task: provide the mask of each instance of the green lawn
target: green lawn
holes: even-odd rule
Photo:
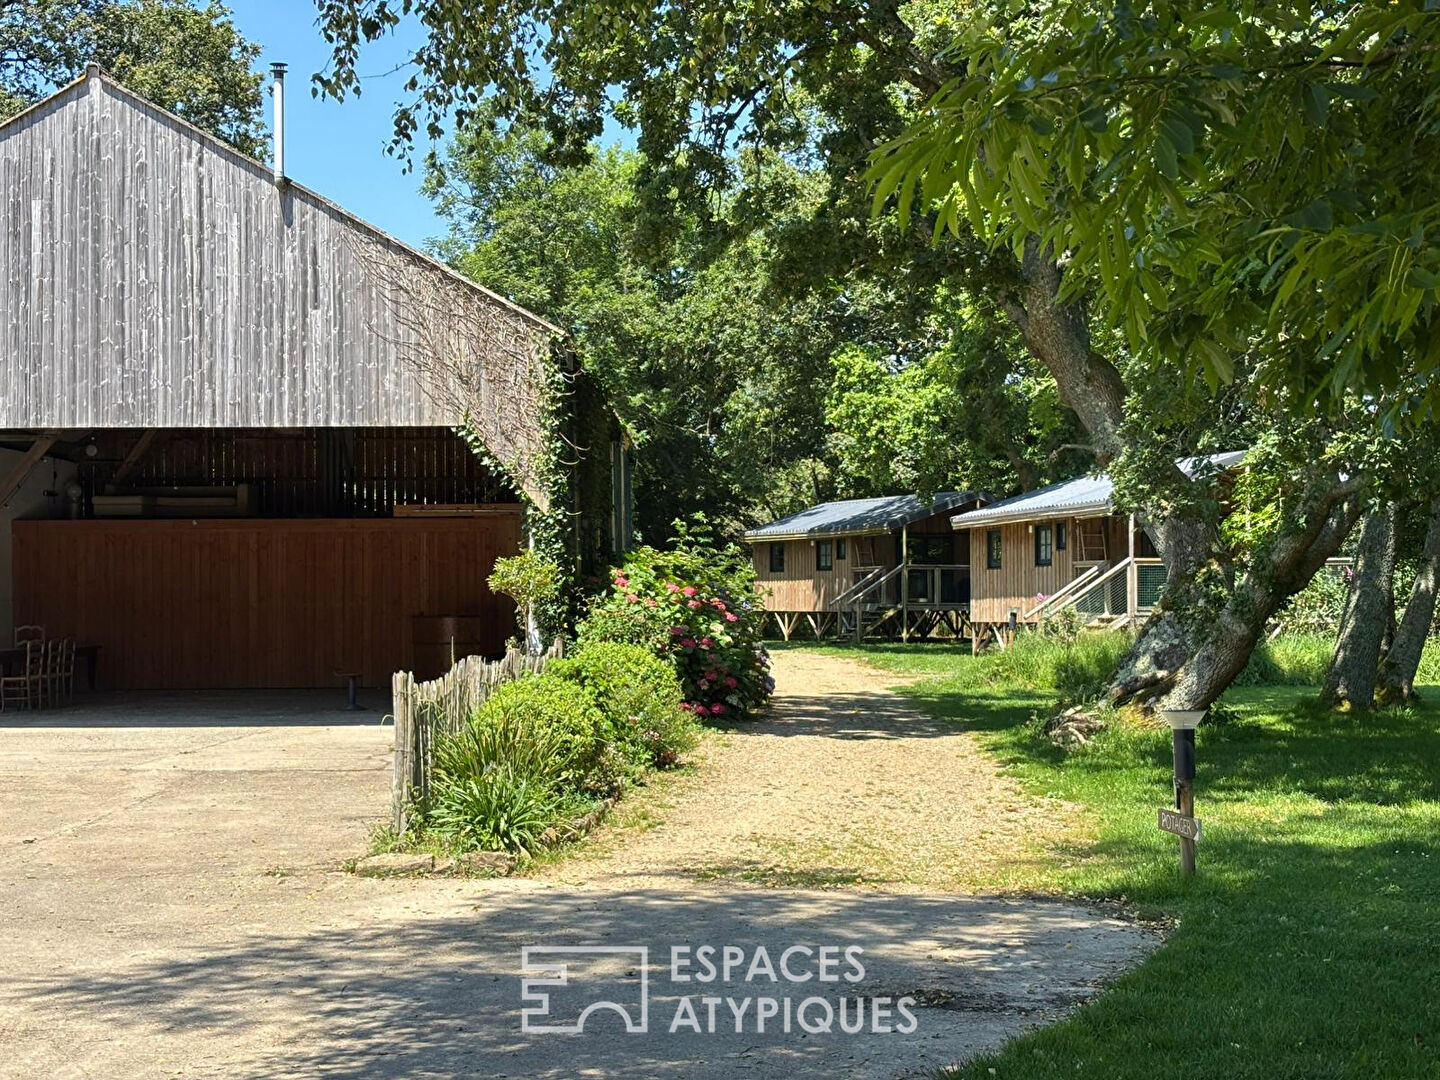
[[[1226,695],[1232,718],[1198,735],[1197,815],[1205,822],[1197,877],[1187,884],[1178,877],[1176,840],[1156,829],[1156,809],[1170,799],[1169,731],[1133,729],[1106,732],[1087,748],[1064,755],[1036,735],[1030,719],[1053,695],[1016,687],[995,675],[995,662],[936,645],[823,649],[864,658],[887,669],[930,677],[903,690],[926,710],[973,731],[1026,787],[1088,807],[1089,834],[1075,836],[1035,885],[1063,895],[1119,901],[1136,914],[1174,922],[1168,942],[1145,963],[1069,1019],[1017,1041],[953,1074],[965,1078],[1215,1078],[1440,1077],[1440,706],[1359,718],[1333,716],[1308,707],[1305,687],[1246,687]]]

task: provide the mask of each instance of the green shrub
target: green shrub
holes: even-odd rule
[[[545,830],[556,821],[560,804],[560,797],[543,779],[529,775],[502,761],[474,775],[447,778],[438,785],[428,824],[436,831],[448,837],[454,850],[510,850],[528,854],[537,847]]]
[[[551,777],[559,787],[605,791],[614,786],[608,774],[611,765],[607,721],[588,693],[573,682],[547,671],[500,685],[472,716],[469,727],[483,729],[494,724],[511,740],[539,739],[553,745]]]
[[[696,744],[695,724],[683,707],[682,686],[672,666],[643,645],[592,639],[582,644],[573,656],[551,663],[546,672],[575,681],[587,690],[607,720],[609,736],[634,766],[636,777],[648,767],[668,767]]]
[[[512,597],[516,604],[516,618],[521,640],[525,640],[528,616],[536,606],[554,598],[558,592],[562,578],[562,569],[555,563],[543,558],[532,551],[525,550],[514,556],[498,558],[486,583],[491,591]],[[525,648],[529,648],[532,643],[525,641]]]
[[[559,787],[567,778],[568,763],[559,732],[533,723],[517,709],[478,711],[468,723],[454,735],[439,740],[434,750],[434,775],[439,783],[458,782],[478,777],[495,768],[502,766],[552,787]]]
[[[764,614],[750,558],[733,545],[718,547],[700,517],[695,528],[678,521],[669,549],[642,547],[631,553],[622,567],[612,572],[611,588],[596,598],[577,631],[581,645],[603,641],[628,643],[644,647],[669,662],[681,681],[685,709],[699,716],[746,715],[764,704],[775,688],[762,638]]]

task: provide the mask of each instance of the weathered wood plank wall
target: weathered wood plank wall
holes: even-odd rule
[[[770,542],[761,541],[754,545],[752,555],[766,609],[773,611],[819,612],[827,610],[830,602],[853,585],[855,569],[866,562],[860,556],[860,545],[873,546],[873,558],[883,565],[894,565],[895,560],[893,539],[887,535],[866,538],[846,537],[846,560],[834,559],[832,571],[817,571],[815,542],[808,540],[777,541],[785,545],[785,571],[776,573],[770,570],[769,554]]]
[[[454,287],[455,276],[296,185],[277,187],[266,168],[101,78],[93,76],[0,128],[0,368],[0,427],[24,429],[115,427],[283,427],[453,425],[464,419],[451,396],[438,393],[415,362],[425,349],[409,312],[376,276],[367,252]],[[504,363],[543,352],[553,328],[466,284],[455,295],[492,310],[506,342]],[[520,443],[529,437],[523,423],[504,429]],[[480,384],[499,375],[482,366],[474,375]],[[499,402],[521,412],[533,401]]]
[[[395,671],[414,668],[411,624],[413,616],[481,616],[488,631],[483,652],[497,655],[514,629],[513,603],[489,592],[485,582],[496,558],[519,550],[520,519],[518,515],[432,519],[21,521],[13,523],[16,621],[44,625],[51,635],[101,645],[100,682],[108,688],[324,687],[340,685],[334,670],[361,671],[364,686],[387,685]]]
[[[1085,569],[1076,567],[1079,521],[1066,518],[1067,545],[1065,550],[1054,549],[1052,566],[1040,567],[1035,565],[1034,537],[1027,522],[1002,524],[1002,566],[998,571],[987,568],[987,533],[991,530],[983,525],[970,529],[970,550],[972,593],[970,616],[975,623],[1005,623],[1012,607],[1022,614],[1037,605],[1039,594],[1052,595]],[[1106,555],[1111,563],[1126,558],[1128,551],[1126,534],[1127,518],[1110,514],[1104,520]]]

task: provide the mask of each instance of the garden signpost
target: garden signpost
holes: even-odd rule
[[[1195,729],[1205,714],[1203,710],[1160,710],[1172,729],[1175,800],[1175,810],[1160,809],[1158,822],[1160,829],[1180,836],[1180,853],[1182,874],[1188,877],[1195,872],[1195,848],[1201,833],[1201,823],[1194,817]]]

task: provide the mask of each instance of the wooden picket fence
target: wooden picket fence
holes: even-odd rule
[[[467,657],[458,661],[445,675],[431,681],[417,681],[411,672],[397,672],[392,679],[394,729],[394,750],[392,791],[392,825],[398,834],[407,830],[414,807],[428,805],[434,748],[437,739],[460,730],[473,711],[500,685],[525,675],[542,671],[548,662],[563,655],[563,641],[558,638],[548,651],[538,656],[511,649],[502,660],[490,662],[480,657]]]

